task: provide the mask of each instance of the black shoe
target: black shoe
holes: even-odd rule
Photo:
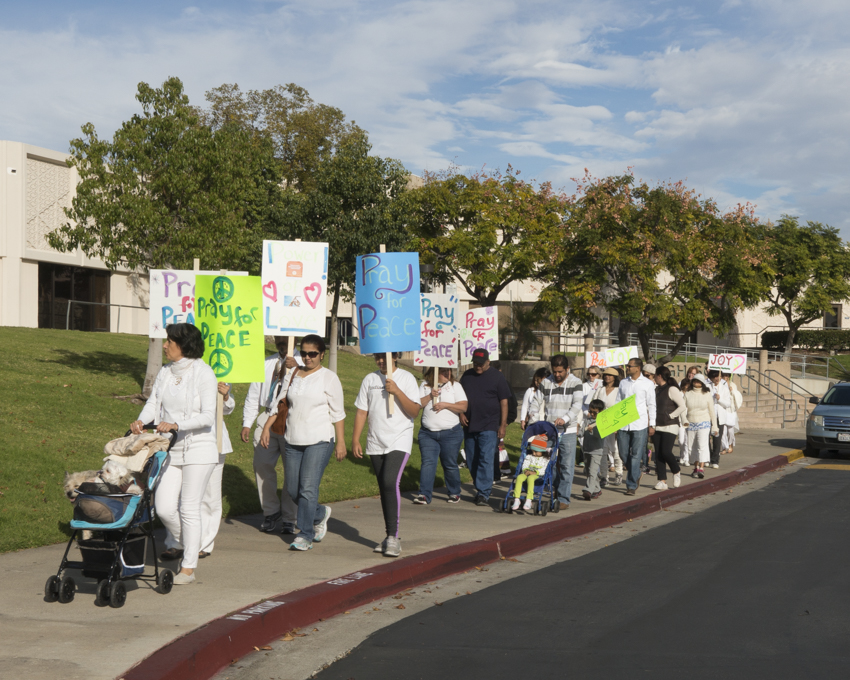
[[[600,480],[600,487],[604,489],[605,488],[607,487],[609,483],[607,479],[604,479]]]
[[[476,498],[474,502],[476,506],[488,506],[489,504],[488,499],[484,498],[484,496],[479,494]]]
[[[636,489],[627,489],[625,493],[625,495],[630,496],[635,496],[636,494]]]
[[[583,498],[588,501],[592,499],[592,493],[588,490],[586,489],[582,491]]]
[[[281,518],[282,514],[279,512],[269,516],[265,516],[263,521],[259,529],[261,532],[270,533],[274,532],[277,522]]]
[[[164,561],[168,561],[181,559],[184,554],[184,550],[175,548],[171,548],[164,551],[160,554],[160,559]]]

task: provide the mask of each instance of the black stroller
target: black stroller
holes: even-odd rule
[[[70,603],[74,598],[76,589],[74,578],[64,572],[68,569],[80,569],[84,577],[98,579],[95,605],[121,608],[126,600],[125,579],[137,579],[155,582],[157,593],[166,594],[172,590],[174,574],[170,569],[158,568],[156,543],[153,530],[154,512],[153,499],[165,460],[175,440],[173,434],[167,450],[156,452],[147,460],[143,474],[147,480],[142,495],[124,494],[92,495],[80,493],[75,504],[84,501],[98,504],[115,519],[109,523],[97,523],[73,518],[69,524],[73,530],[56,575],[51,575],[45,583],[44,600],[50,602]],[[95,532],[91,538],[77,540],[83,561],[68,561],[68,554],[79,532],[84,530]],[[148,538],[150,539],[154,556],[152,574],[145,574],[145,556]],[[144,429],[153,429],[154,424],[147,424]]]

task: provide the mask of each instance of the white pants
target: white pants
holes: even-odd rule
[[[608,466],[601,466],[601,471],[604,472],[604,476],[607,480],[608,474],[608,470],[612,464],[616,475],[623,475],[623,463],[618,453],[617,434],[613,433],[603,439],[603,451],[607,456]]]
[[[166,548],[182,548],[184,552],[181,568],[196,569],[202,534],[201,513],[201,502],[216,464],[174,465],[167,459],[155,495],[155,503],[156,511],[167,531]]]
[[[285,464],[285,441],[284,436],[270,432],[269,448],[264,448],[258,444],[255,446],[253,464],[257,486],[264,516],[270,516],[281,512],[283,523],[296,524],[297,507],[288,492],[284,481],[280,498],[277,494],[277,475],[276,468],[279,458]]]
[[[214,467],[201,502],[201,524],[202,534],[200,550],[209,553],[213,551],[215,538],[219,530],[222,517],[222,480],[225,458],[225,454],[220,454],[218,463]]]
[[[710,454],[709,441],[710,427],[697,430],[688,430],[687,435],[688,440],[686,454],[686,458],[693,461],[695,463],[704,464],[710,462]]]

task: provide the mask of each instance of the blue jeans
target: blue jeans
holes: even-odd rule
[[[310,541],[314,538],[314,524],[319,524],[324,517],[324,509],[318,505],[319,487],[324,471],[334,450],[335,440],[331,438],[330,442],[320,442],[310,445],[301,446],[285,443],[286,453],[284,466],[286,488],[297,507],[297,525],[299,529],[298,535]]]
[[[559,502],[561,506],[569,505],[571,498],[571,489],[574,476],[576,460],[577,433],[561,434],[559,440],[559,464],[555,479],[555,485]]]
[[[494,458],[497,454],[498,438],[496,431],[467,432],[465,436],[465,448],[468,466],[478,493],[486,499],[490,498],[493,482],[493,464]]]
[[[458,454],[463,437],[463,427],[459,424],[449,430],[431,431],[424,428],[419,429],[418,440],[421,456],[421,464],[419,493],[426,497],[427,501],[431,502],[438,458],[442,464],[447,490],[450,495],[460,495],[461,490],[459,469],[457,464]]]
[[[647,448],[648,434],[648,428],[629,431],[621,430],[617,432],[619,454],[627,471],[626,482],[627,489],[632,490],[636,489],[642,474],[641,465]]]

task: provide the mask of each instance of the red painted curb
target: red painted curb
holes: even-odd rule
[[[290,630],[303,627],[403,590],[507,557],[519,555],[552,543],[578,536],[651,513],[697,497],[728,488],[789,463],[787,456],[779,456],[677,489],[656,493],[613,506],[472,542],[453,546],[397,560],[302,589],[279,595],[213,621],[167,644],[120,676],[126,680],[207,680],[234,661]]]

